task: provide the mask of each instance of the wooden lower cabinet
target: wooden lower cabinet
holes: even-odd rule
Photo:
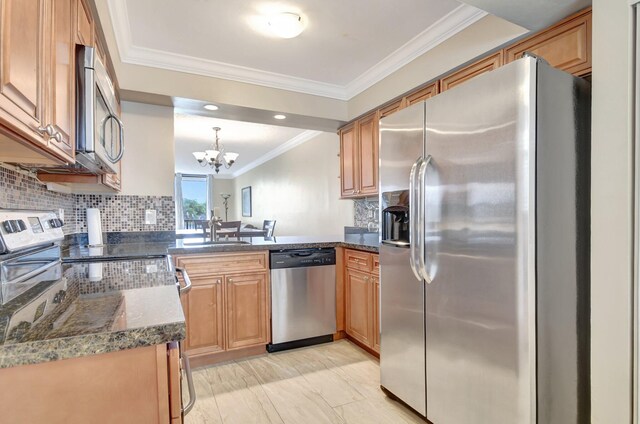
[[[346,331],[348,335],[360,342],[368,346],[372,345],[373,337],[372,319],[373,313],[373,304],[370,275],[367,273],[347,268],[346,273],[346,282],[345,286],[346,292],[345,300],[347,305],[346,312]]]
[[[216,276],[208,278],[192,278],[193,286],[189,293],[182,298],[184,313],[188,317],[187,336],[184,346],[186,350],[196,355],[200,351],[210,352],[224,350],[224,331],[223,282],[223,276]]]
[[[373,348],[376,352],[380,353],[380,280],[378,275],[372,277],[373,308]]]
[[[345,260],[344,280],[345,292],[345,330],[348,336],[375,352],[380,353],[379,302],[379,293],[380,287],[379,280],[378,255],[360,251],[346,249],[344,254]],[[358,260],[348,260],[358,258]]]
[[[179,355],[177,343],[171,343],[57,361],[0,369],[0,406],[2,410],[2,423],[21,423],[82,424],[89,423],[164,423],[177,422],[174,417],[180,417],[181,404]]]
[[[241,352],[244,348],[255,354],[257,347],[264,349],[270,340],[270,310],[268,262],[268,252],[249,252],[245,253],[226,253],[199,255],[187,255],[174,258],[177,266],[185,268],[191,279],[192,289],[181,298],[186,319],[187,335],[184,346],[190,358],[195,358],[195,363],[200,364],[210,363],[233,358],[229,354],[233,351]]]
[[[269,339],[269,319],[267,274],[263,273],[227,277],[225,282],[226,298],[226,305],[227,333],[226,346],[228,350],[268,343]]]

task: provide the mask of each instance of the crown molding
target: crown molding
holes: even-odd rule
[[[265,163],[306,142],[311,140],[320,134],[320,131],[308,130],[301,133],[262,156],[251,162],[243,167],[238,169],[229,175],[224,177],[226,179],[232,179],[237,177]]]
[[[137,46],[133,44],[130,21],[125,0],[111,0],[107,2],[113,26],[119,54],[123,63],[146,66],[246,83],[347,101],[404,66],[457,33],[458,33],[488,14],[472,6],[462,4],[345,86],[307,79],[185,55]]]
[[[348,99],[352,98],[398,70],[412,61],[476,22],[487,15],[487,12],[465,4],[461,5],[443,17],[395,51],[345,86],[345,94]]]

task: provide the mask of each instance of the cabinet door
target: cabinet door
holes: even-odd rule
[[[187,334],[185,347],[188,352],[195,355],[224,350],[223,299],[223,276],[213,277],[204,278],[192,278],[192,288],[184,297],[183,306],[187,319],[186,326]]]
[[[59,135],[49,139],[49,145],[69,162],[74,162],[75,142],[75,74],[74,70],[75,58],[75,2],[71,0],[56,0],[51,2],[52,7],[51,50],[51,81],[48,120],[54,127]]]
[[[257,345],[267,344],[269,340],[269,328],[268,281],[266,272],[233,276],[227,276],[225,285],[226,309],[227,350]]]
[[[459,84],[466,82],[476,76],[498,68],[503,65],[503,52],[499,51],[470,65],[467,66],[451,74],[446,76],[440,80],[440,90],[443,91],[447,90]]]
[[[371,280],[370,274],[350,269],[346,269],[346,282],[345,286],[346,292],[345,300],[346,306],[346,333],[358,341],[368,346],[372,346],[372,318],[373,320]]]
[[[76,43],[87,46],[94,46],[94,41],[93,37],[94,33],[94,24],[91,12],[85,0],[77,0],[76,37]]]
[[[406,98],[403,98],[387,105],[383,107],[379,110],[379,114],[380,118],[381,119],[394,113],[400,110],[405,107],[406,107]]]
[[[374,195],[378,193],[378,149],[379,151],[378,141],[379,137],[378,132],[378,114],[374,113],[359,120],[358,138],[360,143],[359,148],[360,153],[359,160],[359,178],[360,186],[357,192],[360,195]]]
[[[438,94],[439,90],[439,82],[437,81],[413,93],[406,96],[406,101],[407,107],[425,100]]]
[[[45,34],[47,30],[46,19],[46,0],[0,0],[0,116],[7,127],[33,143],[45,147],[49,138],[36,129],[46,125],[43,105],[45,104]]]
[[[378,276],[372,276],[372,283],[373,305],[373,335],[372,346],[375,351],[379,353],[380,351],[380,284]]]
[[[354,123],[340,130],[340,170],[341,192],[341,197],[350,197],[355,195],[358,185],[357,174],[358,162],[357,164],[358,153],[356,135],[356,127]]]
[[[509,63],[522,57],[523,53],[529,52],[543,58],[552,66],[581,77],[591,72],[591,9],[562,22],[532,37],[526,39],[506,49],[505,61]]]
[[[118,174],[104,174],[102,177],[102,184],[113,189],[117,191],[121,191],[121,179],[122,161],[120,161],[117,166],[118,170]]]

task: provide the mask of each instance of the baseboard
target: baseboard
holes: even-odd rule
[[[191,367],[194,368],[211,365],[223,362],[254,356],[261,355],[266,353],[266,345],[261,345],[227,351],[223,351],[208,353],[204,353],[197,355],[193,355],[188,353]]]
[[[346,334],[346,339],[355,344],[359,347],[378,359],[380,358],[380,354],[368,346],[355,339],[348,334]]]

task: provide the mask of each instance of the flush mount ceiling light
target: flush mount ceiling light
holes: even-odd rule
[[[286,116],[282,114],[278,114],[274,115],[274,117],[275,119],[282,120],[286,118]]]
[[[284,12],[270,16],[268,22],[269,30],[274,34],[282,38],[293,38],[299,35],[304,29],[304,23],[301,16],[297,14],[288,12]]]
[[[208,165],[215,169],[216,174],[219,173],[219,169],[223,164],[227,170],[234,164],[239,155],[238,153],[226,152],[224,146],[219,141],[218,133],[221,128],[219,127],[212,127],[216,134],[215,138],[215,142],[213,146],[213,150],[207,150],[204,152],[192,152],[197,161],[204,167]]]
[[[215,105],[211,104],[208,104],[204,106],[204,109],[211,111],[215,111],[219,109],[219,107]]]

